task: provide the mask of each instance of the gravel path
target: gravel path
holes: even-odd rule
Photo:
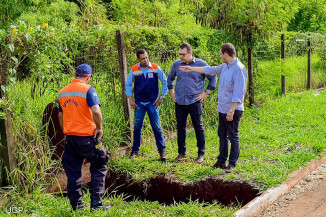
[[[274,216],[283,217],[287,216],[300,217],[305,217],[326,216],[326,162],[319,166],[316,170],[312,171],[306,178],[302,180],[290,190],[290,191],[259,215],[259,217],[270,217]]]

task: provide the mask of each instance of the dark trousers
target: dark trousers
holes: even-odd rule
[[[107,152],[103,144],[99,149],[95,149],[95,141],[92,136],[66,136],[66,140],[62,163],[68,179],[67,188],[68,193],[68,197],[72,206],[75,207],[81,204],[82,191],[81,193],[82,174],[81,171],[84,160],[87,159],[91,164],[90,168],[91,178],[90,186],[89,190],[91,195],[91,201],[100,201],[104,193],[105,189],[105,177],[107,173],[107,165],[108,159]]]
[[[205,153],[205,132],[202,121],[202,103],[200,102],[195,102],[195,103],[188,105],[180,105],[176,103],[175,104],[176,115],[177,123],[177,132],[178,140],[177,138],[178,148],[178,153],[181,154],[185,154],[186,152],[186,130],[187,120],[188,114],[190,114],[195,132],[197,141],[198,153],[199,156],[203,156]]]
[[[226,118],[226,114],[220,113],[219,111],[219,117],[218,134],[220,142],[218,161],[220,164],[224,164],[227,160],[228,154],[228,143],[230,139],[231,147],[229,159],[229,165],[235,167],[237,161],[239,157],[240,150],[239,133],[239,125],[241,117],[243,113],[243,111],[235,110],[234,116],[232,121],[227,121]]]

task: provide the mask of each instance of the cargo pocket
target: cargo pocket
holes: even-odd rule
[[[110,154],[105,147],[101,142],[95,142],[95,145],[92,152],[89,156],[88,159],[91,164],[98,165],[105,165],[107,164],[110,157]]]

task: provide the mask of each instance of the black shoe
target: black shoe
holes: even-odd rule
[[[138,152],[136,152],[132,151],[129,157],[130,159],[135,158],[137,158],[139,156]]]
[[[225,173],[232,173],[233,169],[234,169],[234,167],[230,165],[228,165],[225,170]]]
[[[83,202],[81,203],[80,203],[76,205],[72,205],[72,209],[75,210],[82,210],[87,207],[87,204]]]
[[[109,210],[111,207],[111,205],[105,205],[100,201],[101,202],[96,201],[92,201],[94,202],[91,202],[91,212],[97,210],[103,210],[101,211]]]
[[[181,160],[182,158],[186,157],[186,154],[179,154],[174,160],[173,162],[177,162]]]
[[[225,169],[227,168],[225,164],[223,164],[216,162],[212,167],[216,168]]]
[[[162,163],[163,161],[164,163],[167,159],[167,155],[166,150],[163,150],[159,152]]]

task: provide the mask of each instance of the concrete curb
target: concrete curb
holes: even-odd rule
[[[325,157],[326,152],[324,152],[320,158],[316,160],[309,162],[307,166],[301,167],[296,171],[292,172],[289,176],[287,181],[276,187],[268,189],[259,196],[254,199],[239,210],[235,214],[234,212],[234,216],[239,217],[249,217],[256,216],[259,214],[285,194],[296,184],[308,175],[319,166],[326,161],[326,155]]]

